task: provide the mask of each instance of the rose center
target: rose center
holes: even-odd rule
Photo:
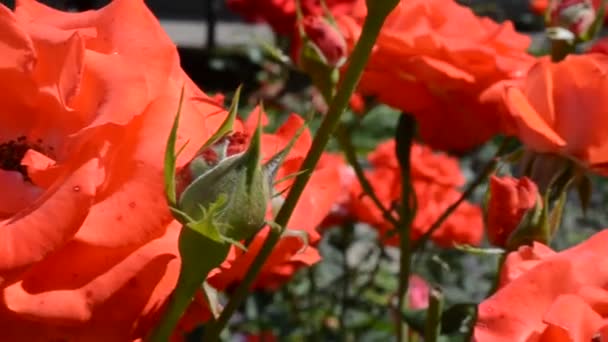
[[[23,175],[24,180],[31,181],[27,173],[27,169],[21,162],[26,152],[30,149],[32,149],[42,153],[44,149],[42,146],[42,140],[40,139],[34,142],[30,142],[25,136],[21,136],[16,139],[5,142],[0,144],[0,169],[8,171],[17,171]]]

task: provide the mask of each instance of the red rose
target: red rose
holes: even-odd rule
[[[536,243],[531,247],[525,246],[508,255],[501,273],[500,287],[498,291],[479,305],[478,319],[475,327],[474,340],[480,342],[535,341],[542,342],[591,341],[598,336],[602,340],[608,338],[608,329],[606,325],[608,296],[605,286],[608,281],[608,270],[606,246],[608,242],[608,231],[602,231],[581,244],[559,253],[554,252],[544,244]]]
[[[322,157],[316,167],[337,169],[339,177],[338,182],[340,190],[339,195],[332,207],[332,209],[322,223],[320,228],[327,228],[336,225],[340,225],[351,219],[350,211],[349,207],[350,203],[350,189],[357,180],[355,173],[351,166],[347,164],[340,154],[325,153]]]
[[[60,12],[33,1],[17,1],[15,13],[0,5],[0,102],[0,186],[3,190],[0,205],[0,325],[3,341],[79,340],[92,341],[130,341],[144,336],[156,322],[160,309],[175,286],[179,269],[177,238],[180,226],[173,221],[164,198],[163,179],[163,155],[168,134],[178,106],[180,90],[186,86],[178,145],[191,141],[179,160],[180,166],[192,157],[195,148],[206,140],[224,118],[227,113],[193,85],[180,67],[176,49],[155,18],[140,1],[117,0],[101,10],[78,13]]]
[[[435,0],[402,0],[389,16],[383,26],[359,85],[361,94],[376,96],[379,101],[412,114],[420,124],[420,134],[425,142],[436,148],[455,150],[464,150],[480,144],[501,131],[501,124],[496,112],[496,104],[481,103],[478,98],[482,91],[495,82],[523,75],[534,59],[525,53],[531,39],[515,32],[511,23],[498,24],[489,19],[476,17],[470,9],[459,5],[455,1]],[[336,18],[351,51],[359,37],[363,21],[348,15],[341,15]]]
[[[500,177],[491,176],[489,186],[489,192],[490,196],[486,216],[486,229],[489,241],[496,246],[505,247],[508,240],[511,234],[519,225],[523,217],[527,212],[535,207],[540,199],[538,189],[535,183],[526,177],[518,179],[511,177]]]
[[[460,197],[460,193],[457,189],[464,181],[456,160],[443,154],[437,154],[428,148],[420,145],[414,144],[411,157],[411,170],[412,182],[417,200],[417,209],[412,228],[412,239],[416,240],[424,234],[449,205],[453,203]],[[385,208],[392,208],[394,204],[400,202],[401,190],[401,184],[400,173],[394,151],[395,143],[393,139],[379,145],[375,151],[371,153],[369,158],[373,168],[365,173],[375,192]],[[476,245],[480,242],[483,230],[482,218],[480,208],[469,203],[465,202],[453,213],[432,236],[432,240],[439,245],[446,247],[451,246],[455,243]],[[380,231],[381,237],[395,228],[389,222],[385,220],[380,210],[376,207],[368,196],[364,194],[359,183],[355,183],[351,191],[351,214],[359,220],[368,223]],[[399,237],[397,233],[385,241],[388,245],[398,245]]]
[[[505,121],[509,122],[509,132],[519,138],[527,147],[535,152],[560,155],[578,162],[591,170],[601,174],[608,174],[608,106],[604,95],[608,89],[608,80],[603,76],[608,70],[608,55],[592,53],[583,55],[570,55],[560,62],[554,63],[547,58],[542,59],[530,69],[526,77],[519,82],[498,83],[494,88],[494,93],[500,93],[506,108]]]

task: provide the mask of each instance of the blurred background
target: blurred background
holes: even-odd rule
[[[343,233],[339,228],[326,232],[319,247],[324,261],[296,275],[295,280],[277,291],[267,292],[260,291],[251,296],[231,324],[235,331],[262,332],[273,328],[279,336],[304,336],[312,340],[340,338],[336,323],[338,300],[351,309],[347,321],[358,340],[383,341],[391,334],[393,314],[386,310],[387,299],[396,289],[397,250],[378,248],[373,231],[360,224]],[[261,46],[265,44],[288,49],[288,39],[275,35],[267,25],[246,22],[228,10],[224,0],[145,0],[147,4],[178,47],[183,68],[204,91],[211,94],[219,92],[230,94],[242,83],[249,108],[263,98],[268,113],[304,112],[311,101],[310,83],[304,75],[270,62]],[[442,284],[450,310],[449,324],[443,328],[457,333],[470,317],[470,310],[484,295],[491,285],[496,259],[487,256],[465,255],[459,251],[433,248],[415,260],[414,270],[432,283]],[[608,213],[603,209],[608,200],[608,181],[595,178],[594,194],[587,214],[583,216],[576,198],[572,198],[572,208],[564,218],[564,232],[554,246],[560,250],[608,225]],[[529,0],[460,0],[461,4],[471,7],[476,13],[500,21],[511,20],[518,31],[531,35],[535,39],[531,51],[538,51],[543,43],[543,19],[529,11]],[[399,112],[386,106],[376,106],[368,111],[360,131],[353,137],[361,155],[371,150],[381,141],[390,138]],[[493,155],[493,146],[473,150],[459,160],[468,179]],[[41,2],[65,11],[83,11],[103,7],[109,0],[46,0]],[[483,187],[474,196],[478,204],[485,193]],[[12,8],[14,0],[0,0],[4,4]],[[353,285],[358,291],[341,293]]]

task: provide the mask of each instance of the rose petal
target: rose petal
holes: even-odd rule
[[[63,245],[77,232],[88,213],[95,195],[98,165],[98,161],[94,159],[89,161],[68,175],[53,188],[46,191],[30,209],[26,209],[14,217],[3,221],[0,230],[0,276],[16,271],[42,259]]]
[[[29,270],[20,281],[9,286],[3,290],[3,299],[9,311],[0,311],[0,326],[7,322],[3,336],[9,340],[28,340],[55,339],[97,341],[108,341],[125,340],[130,336],[141,336],[150,330],[158,318],[159,310],[175,285],[179,270],[177,243],[180,225],[174,222],[166,231],[165,235],[141,247],[112,249],[93,246],[74,241]]]

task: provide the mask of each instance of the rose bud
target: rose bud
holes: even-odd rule
[[[347,47],[346,42],[340,31],[327,19],[321,16],[309,16],[298,20],[296,33],[293,42],[293,46],[292,55],[299,69],[308,75],[311,79],[313,84],[318,88],[324,99],[327,103],[332,98],[335,86],[339,78],[339,73],[338,68],[342,66],[346,60],[347,54]]]
[[[270,191],[277,169],[302,130],[298,131],[288,145],[262,166],[261,159],[261,126],[259,121],[248,147],[245,151],[246,137],[238,132],[233,132],[238,103],[239,89],[235,95],[229,114],[217,132],[202,146],[194,159],[176,175],[175,170],[176,158],[175,147],[181,102],[167,144],[165,156],[165,185],[168,204],[175,218],[184,225],[177,241],[182,264],[178,282],[162,320],[150,337],[151,342],[167,341],[178,321],[193,297],[205,281],[210,271],[220,265],[225,260],[232,244],[244,249],[239,241],[248,239],[264,227],[266,210],[270,200]],[[209,290],[204,289],[207,299],[211,297]]]
[[[340,31],[327,20],[321,16],[308,16],[299,21],[299,38],[296,57],[300,65],[302,58],[311,58],[311,55],[326,65],[335,68],[340,67],[346,61],[347,49],[346,42]]]
[[[524,177],[519,179],[511,177],[500,177],[492,176],[489,185],[489,191],[485,215],[486,225],[486,229],[489,241],[494,245],[500,247],[506,247],[510,238],[515,230],[525,221],[524,217],[528,212],[540,210],[542,201],[536,184],[528,178]]]

